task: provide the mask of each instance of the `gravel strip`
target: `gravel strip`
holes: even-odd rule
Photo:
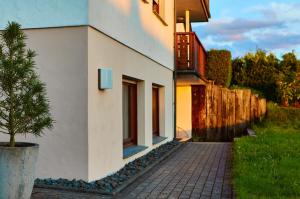
[[[35,187],[40,188],[71,190],[73,191],[98,193],[108,195],[112,195],[120,191],[129,184],[130,184],[132,180],[139,176],[146,171],[151,167],[159,162],[167,156],[174,150],[179,147],[180,143],[177,141],[171,141],[153,150],[147,154],[127,164],[120,170],[114,174],[103,179],[88,183],[87,181],[72,179],[74,180],[60,179],[35,179]]]

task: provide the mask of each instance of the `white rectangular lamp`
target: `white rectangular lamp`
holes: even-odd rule
[[[98,71],[98,88],[99,90],[112,89],[112,69],[108,68],[99,68]]]

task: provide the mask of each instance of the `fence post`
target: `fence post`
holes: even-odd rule
[[[267,109],[267,104],[266,99],[262,99],[262,116],[264,117],[266,115]]]
[[[229,90],[228,93],[228,98],[229,114],[228,128],[229,136],[229,141],[232,141],[235,136],[235,127],[236,123],[235,118],[235,111],[236,107],[235,100],[235,91]]]
[[[228,136],[228,132],[227,123],[228,116],[227,99],[227,95],[228,93],[226,88],[222,88],[221,91],[222,89],[222,106],[221,104],[222,108],[222,140],[227,140]]]
[[[217,139],[221,139],[222,137],[223,132],[222,131],[222,91],[220,87],[216,87],[216,96],[217,100],[216,98],[217,108],[217,122],[216,127]]]
[[[244,108],[244,113],[245,129],[244,127],[243,132],[251,122],[251,90],[249,89],[245,89],[243,90]]]
[[[217,136],[217,119],[218,103],[218,99],[217,94],[218,90],[218,86],[212,85],[211,88],[210,105],[210,114],[209,118],[210,128],[208,133],[207,134],[207,140],[210,141],[214,141],[218,139]]]
[[[258,116],[258,97],[256,95],[252,94],[251,97],[251,123],[255,122],[256,120],[257,122]]]
[[[212,128],[211,120],[212,104],[211,106],[212,100],[212,84],[210,83],[208,83],[206,89],[206,129],[207,127],[206,132],[206,140],[208,136],[211,132],[211,126]]]

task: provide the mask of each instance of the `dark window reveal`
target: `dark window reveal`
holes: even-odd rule
[[[125,147],[138,144],[137,143],[137,85],[132,83],[124,82],[123,83],[123,133],[123,141],[124,147]]]
[[[159,136],[159,88],[155,87],[153,87],[152,90],[152,122],[153,134]]]

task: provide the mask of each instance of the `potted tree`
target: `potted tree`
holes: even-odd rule
[[[30,143],[20,143],[15,141],[16,135],[23,135],[32,134],[36,136],[40,136],[45,128],[52,128],[53,122],[49,109],[49,102],[46,96],[45,84],[40,81],[35,69],[35,63],[34,58],[36,55],[34,51],[25,48],[26,46],[25,41],[26,37],[19,24],[13,22],[8,24],[5,30],[0,33],[0,132],[8,135],[10,138],[9,142],[0,142],[0,198],[11,199],[23,198],[26,199],[30,198],[35,178],[35,165],[37,160],[39,145]]]

